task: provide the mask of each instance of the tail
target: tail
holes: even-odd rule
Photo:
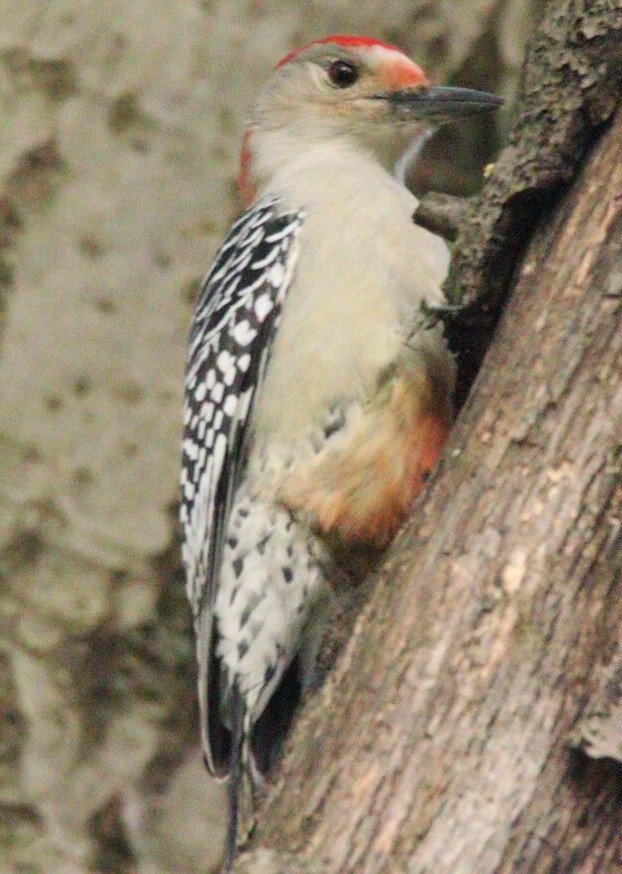
[[[230,872],[236,857],[239,842],[240,828],[240,803],[246,793],[247,785],[249,781],[247,757],[248,757],[247,712],[244,700],[238,689],[237,680],[233,687],[231,695],[231,739],[230,762],[228,786],[228,822],[223,863],[223,872]]]

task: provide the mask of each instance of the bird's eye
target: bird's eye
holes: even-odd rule
[[[359,72],[355,66],[345,61],[339,60],[333,61],[328,69],[328,75],[331,82],[338,88],[346,88],[351,86],[359,79]]]

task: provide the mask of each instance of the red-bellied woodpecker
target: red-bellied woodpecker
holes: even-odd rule
[[[187,369],[181,512],[184,561],[197,638],[201,732],[207,767],[218,777],[230,776],[230,820],[225,863],[229,867],[235,854],[239,795],[245,783],[256,787],[270,766],[291,718],[292,699],[310,677],[328,605],[337,556],[387,544],[398,528],[442,447],[450,423],[454,368],[439,327],[425,330],[421,304],[440,305],[448,255],[444,241],[412,223],[417,201],[390,172],[401,154],[416,150],[432,126],[452,118],[497,108],[498,98],[467,89],[431,87],[421,70],[399,50],[371,39],[332,35],[284,57],[261,92],[244,143],[239,187],[249,207],[228,234],[201,289],[191,334]]]

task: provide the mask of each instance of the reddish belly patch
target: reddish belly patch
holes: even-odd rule
[[[422,489],[426,475],[441,453],[450,425],[450,404],[445,389],[423,371],[396,376],[365,411],[350,433],[332,447],[325,450],[309,465],[290,474],[281,486],[279,498],[293,513],[303,515],[321,534],[336,535],[347,545],[362,543],[382,547],[391,539],[404,520],[415,498]]]

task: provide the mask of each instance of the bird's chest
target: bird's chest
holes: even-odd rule
[[[398,356],[427,289],[412,269],[410,228],[403,214],[388,227],[379,220],[360,226],[349,215],[322,213],[309,215],[300,233],[298,263],[282,314],[256,408],[254,428],[257,434],[271,434],[279,438],[298,434],[320,419],[329,405],[343,398],[367,398],[373,391],[379,376]]]

